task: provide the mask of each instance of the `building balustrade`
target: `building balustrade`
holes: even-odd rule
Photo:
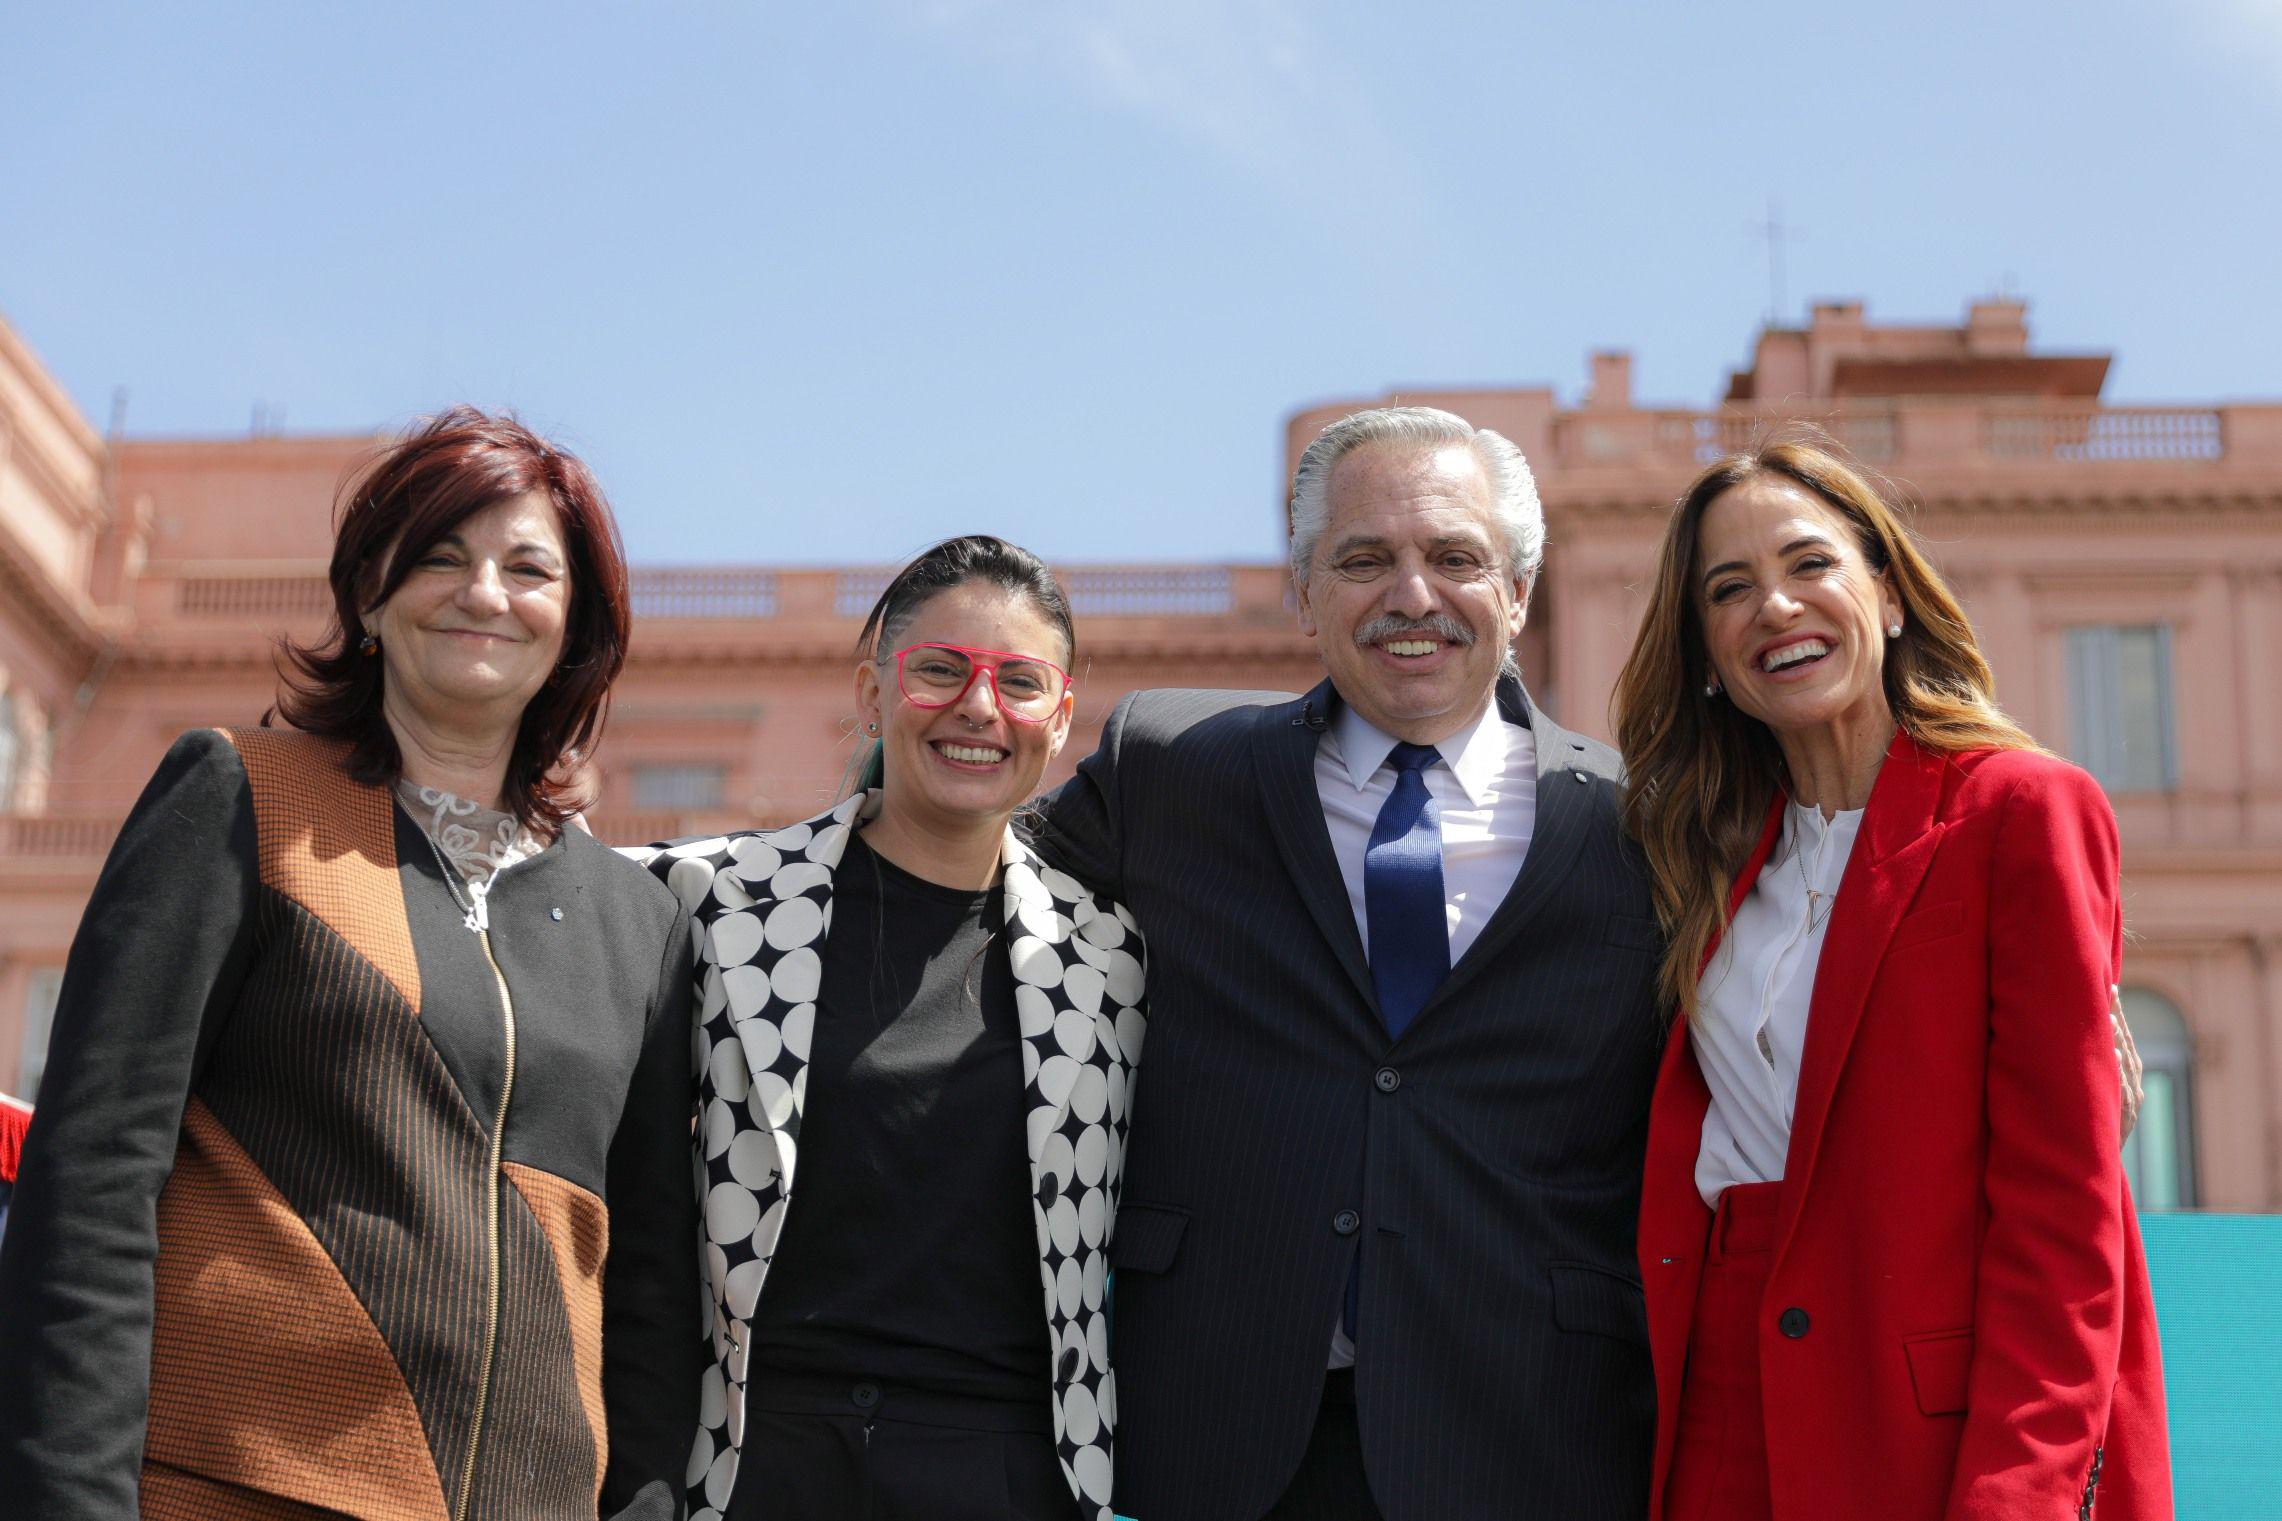
[[[633,615],[637,618],[763,618],[776,616],[779,608],[778,579],[775,571],[745,567],[718,568],[636,568],[630,571]]]
[[[784,570],[762,567],[636,567],[630,571],[633,613],[638,619],[858,619],[864,616],[895,573],[892,569]],[[1255,602],[1281,608],[1281,574],[1269,566],[1271,586],[1255,586],[1254,567],[1206,566],[1075,567],[1060,576],[1079,617],[1224,617]],[[172,615],[189,620],[279,623],[320,618],[332,609],[331,591],[324,577],[307,573],[251,574],[233,570],[227,573],[188,571],[173,578]]]
[[[1625,468],[1695,469],[1791,429],[1810,428],[1828,435],[1859,460],[1877,466],[1939,465],[1990,466],[2221,462],[2236,457],[2237,431],[2250,435],[2251,453],[2263,463],[2277,463],[2276,436],[2282,432],[2282,408],[2196,408],[2118,407],[2036,399],[1923,397],[1858,403],[1738,404],[1714,410],[1584,410],[1557,415],[1553,422],[1553,470]]]

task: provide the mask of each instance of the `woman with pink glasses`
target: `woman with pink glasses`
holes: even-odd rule
[[[1009,823],[1068,736],[1075,637],[1067,598],[1037,557],[993,537],[971,536],[940,543],[899,572],[872,610],[860,637],[853,696],[870,747],[857,790],[825,815],[788,827],[650,848],[644,855],[689,914],[696,954],[697,1174],[711,1351],[688,1476],[697,1521],[1109,1520],[1115,1402],[1103,1285],[1143,1019],[1143,946],[1127,911],[1039,862]]]

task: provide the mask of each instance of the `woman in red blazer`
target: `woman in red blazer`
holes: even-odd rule
[[[2172,1513],[2159,1355],[2145,1263],[2123,1174],[2108,1006],[2121,946],[2116,825],[2096,782],[2041,750],[2000,711],[1965,615],[1895,515],[1857,473],[1814,444],[1780,443],[1723,462],[1702,475],[1674,510],[1649,608],[1617,694],[1630,821],[1650,863],[1670,943],[1663,978],[1678,1010],[1652,1104],[1639,1240],[1659,1401],[1652,1509],[1654,1521],[2078,1517],[2168,1518]]]

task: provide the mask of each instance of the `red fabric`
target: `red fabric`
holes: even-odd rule
[[[31,1117],[31,1111],[13,1102],[0,1099],[0,1182],[13,1183],[18,1176],[23,1142]]]
[[[1988,751],[1944,758],[1898,735],[1874,789],[1838,894],[1816,977],[1773,1254],[1756,1326],[1774,1521],[1819,1521],[1832,1516],[1989,1521],[2074,1515],[2101,1447],[2096,1516],[2146,1521],[2172,1516],[2159,1349],[2143,1254],[2120,1162],[2118,1078],[2106,1009],[2121,955],[2117,835],[2107,799],[2084,772],[2036,753]],[[1654,1477],[1658,1508],[1672,1471],[1682,1379],[1712,1220],[1692,1177],[1708,1094],[1682,1028],[1666,1050],[1652,1108],[1639,1240],[1660,1406]],[[1781,798],[1736,891],[1746,892],[1779,830]],[[1808,1317],[1805,1335],[1785,1336],[1779,1322],[1793,1308]]]
[[[1780,1184],[1733,1186],[1722,1193],[1711,1231],[1691,1324],[1686,1376],[1675,1421],[1675,1451],[1664,1499],[1663,1521],[1769,1521],[1771,1506],[1756,1327],[1768,1275],[1780,1205]]]

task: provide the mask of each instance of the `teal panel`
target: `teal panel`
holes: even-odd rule
[[[2140,1217],[2162,1339],[2178,1521],[2275,1521],[2282,1516],[2282,1216],[2150,1213]]]
[[[2149,1213],[2141,1218],[2162,1339],[2178,1521],[2269,1521],[2282,1516],[2282,1216]]]

